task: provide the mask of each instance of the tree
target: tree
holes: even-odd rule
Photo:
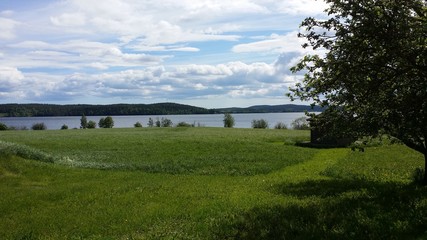
[[[105,117],[107,118],[101,118],[99,121],[98,126],[101,128],[113,128],[114,124],[114,121],[112,117],[110,116]]]
[[[235,121],[233,116],[229,113],[225,113],[224,116],[223,123],[224,121],[224,127],[227,128],[233,128],[235,124]]]
[[[298,130],[309,130],[310,128],[306,117],[300,117],[292,121],[291,125],[293,129]]]
[[[171,127],[173,126],[173,122],[169,119],[167,118],[163,118],[162,116],[161,123],[161,127]]]
[[[81,125],[80,128],[85,129],[87,128],[88,123],[87,116],[86,118],[85,114],[83,114],[80,120],[81,121]]]
[[[303,47],[311,47],[315,50],[325,50],[323,55],[307,55],[291,69],[294,73],[302,71],[306,74],[302,82],[289,90],[291,99],[299,98],[327,108],[322,117],[314,117],[313,122],[320,126],[331,125],[331,121],[339,124],[332,124],[337,132],[342,131],[355,136],[374,136],[382,132],[401,140],[407,146],[425,155],[425,165],[427,169],[427,150],[426,145],[427,129],[427,3],[422,0],[368,0],[360,1],[338,0],[325,0],[330,4],[326,11],[331,18],[324,20],[318,20],[308,17],[301,24],[305,31],[298,35],[309,40]],[[427,183],[427,175],[424,175],[424,183]]]
[[[8,130],[8,128],[6,124],[0,122],[0,131]]]
[[[252,121],[252,128],[256,128],[265,129],[269,127],[269,126],[268,122],[264,119],[255,119],[253,120]]]
[[[96,122],[92,120],[90,120],[87,125],[87,128],[90,129],[95,129],[96,127]]]
[[[156,127],[161,127],[161,122],[159,118],[157,118],[155,124]]]
[[[147,125],[149,127],[154,127],[154,120],[150,117],[148,122]]]

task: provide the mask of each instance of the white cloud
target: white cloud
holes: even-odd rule
[[[41,41],[26,41],[9,45],[10,48],[25,50],[25,59],[18,56],[12,56],[8,59],[2,60],[21,68],[37,68],[41,67],[54,68],[76,69],[90,67],[104,70],[110,67],[137,67],[155,65],[160,63],[169,56],[165,55],[161,56],[157,55],[151,55],[143,53],[125,53],[119,48],[119,44],[111,43],[105,43],[82,40],[71,40],[71,41],[56,43],[49,43]],[[3,61],[0,59],[0,63]]]
[[[61,95],[67,98],[79,98],[93,96],[107,99],[111,97],[125,99],[131,96],[136,99],[158,98],[181,99],[193,99],[212,96],[238,98],[267,97],[265,96],[275,97],[283,95],[289,84],[297,79],[286,76],[275,64],[257,63],[248,64],[241,62],[230,62],[225,64],[211,65],[200,65],[194,64],[177,66],[167,69],[161,66],[157,67],[150,67],[143,70],[126,70],[118,72],[108,72],[96,74],[77,73],[59,78],[52,78],[40,85],[37,81],[44,76],[30,76],[33,81],[26,84],[33,84],[28,89],[28,96],[35,95],[41,98],[45,95],[50,97],[57,96],[56,99],[60,99]],[[11,72],[17,73],[17,69],[9,68],[6,72],[12,76]],[[102,63],[94,63],[94,67],[103,68]]]
[[[300,46],[306,41],[297,37],[298,32],[294,31],[283,35],[272,34],[272,35],[263,40],[253,42],[244,44],[240,44],[236,45],[232,48],[232,51],[237,53],[252,52],[274,52],[278,53],[289,52],[300,52],[305,50]],[[261,37],[256,37],[259,38]]]
[[[12,17],[10,16],[14,15],[14,11],[10,10],[5,10],[0,12],[0,16],[7,17]]]
[[[16,27],[19,23],[16,21],[11,19],[0,17],[0,41],[1,39],[5,39],[7,40],[15,38],[15,29]]]
[[[64,13],[59,16],[55,17],[51,17],[50,19],[53,24],[57,26],[64,27],[74,27],[83,26],[86,24],[86,20],[84,15],[80,13]]]
[[[320,13],[328,6],[326,2],[322,0],[288,0],[284,1],[278,1],[278,11],[283,13],[297,15],[310,15],[310,16],[319,14]]]
[[[24,76],[21,71],[20,72],[17,68],[9,67],[1,67],[0,65],[0,80],[2,83],[6,82],[15,83],[19,83],[20,80],[24,79]]]
[[[22,72],[17,69],[18,68],[10,67],[4,67],[0,66],[0,98],[3,98],[13,96],[12,93],[16,94],[16,96],[23,95],[24,93],[25,92],[19,90],[22,86],[26,85],[22,82],[25,78]],[[18,95],[17,92],[21,92]]]
[[[307,16],[320,14],[323,8],[322,1],[308,0],[235,0],[231,1],[213,0],[164,0],[160,1],[146,0],[106,0],[101,3],[94,0],[53,0],[50,5],[27,11],[13,9],[0,12],[0,66],[9,66],[0,68],[0,80],[4,91],[0,91],[0,98],[17,98],[36,101],[75,101],[99,99],[120,99],[136,101],[140,99],[168,99],[172,100],[205,99],[247,99],[278,98],[296,78],[290,75],[288,68],[306,51],[301,48],[302,40],[296,36],[300,21]]]

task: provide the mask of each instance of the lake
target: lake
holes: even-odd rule
[[[115,128],[127,128],[134,127],[135,122],[140,122],[145,127],[146,127],[150,117],[155,121],[162,118],[162,117],[170,119],[173,123],[175,125],[180,122],[184,122],[198,126],[213,127],[223,127],[223,114],[195,114],[193,115],[147,115],[125,116],[112,116]],[[71,129],[80,127],[80,122],[81,116],[68,116],[66,117],[1,117],[0,122],[5,124],[9,127],[13,126],[19,129],[24,128],[31,129],[32,125],[36,123],[44,123],[47,127],[47,129],[60,129],[62,125],[66,125]],[[235,120],[235,128],[251,128],[252,120],[257,119],[264,119],[269,123],[269,127],[273,129],[277,122],[283,122],[289,127],[291,126],[291,122],[296,119],[306,115],[302,112],[295,113],[258,113],[232,114]],[[88,121],[92,120],[98,123],[100,118],[106,116],[87,116]]]

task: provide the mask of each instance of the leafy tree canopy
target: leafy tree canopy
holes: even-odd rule
[[[100,119],[98,124],[100,128],[113,128],[114,124],[114,121],[112,117],[110,116],[105,117],[107,118],[102,118]]]
[[[290,97],[309,101],[313,101],[313,105],[328,107],[321,118],[315,118],[313,123],[320,126],[324,125],[335,126],[335,132],[344,132],[356,136],[377,134],[382,131],[399,139],[408,146],[424,154],[427,161],[426,139],[427,133],[427,9],[425,0],[325,0],[330,5],[326,11],[331,18],[323,20],[319,20],[309,17],[300,24],[304,31],[298,35],[307,39],[307,44],[303,45],[327,53],[306,56],[290,70],[294,72],[303,72],[305,76],[301,83],[290,89]],[[331,120],[337,122],[338,118],[340,124],[331,124]]]

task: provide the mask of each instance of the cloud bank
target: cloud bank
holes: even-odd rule
[[[126,102],[130,103],[168,101],[181,102],[208,107],[236,106],[255,104],[275,104],[288,102],[284,95],[289,86],[295,83],[300,76],[292,75],[288,69],[300,57],[307,53],[301,46],[303,40],[297,38],[299,22],[307,16],[318,16],[326,6],[322,1],[310,0],[299,1],[247,0],[226,1],[212,0],[155,1],[147,0],[108,0],[100,2],[93,0],[34,1],[29,8],[10,4],[0,14],[0,103],[20,102],[73,103],[109,103]]]

